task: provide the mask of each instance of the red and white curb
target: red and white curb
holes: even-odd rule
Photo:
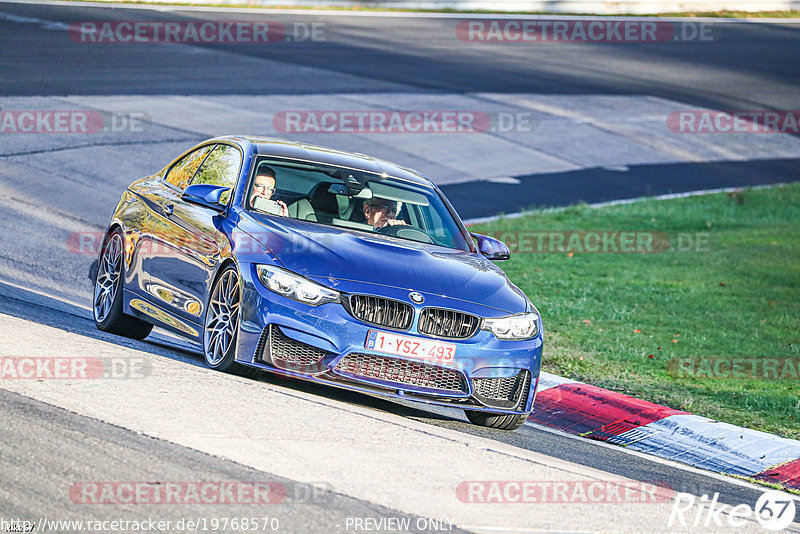
[[[800,489],[800,441],[779,437],[768,433],[744,428],[677,410],[587,384],[543,372],[540,377],[537,395],[530,421],[576,435],[620,445],[639,451],[720,473],[749,477],[778,484],[788,488]]]

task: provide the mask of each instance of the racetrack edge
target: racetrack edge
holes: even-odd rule
[[[765,484],[773,484],[790,491],[800,492],[800,441],[717,421],[548,373],[542,371],[533,411],[528,420],[532,422],[578,436],[623,446],[631,449],[718,473],[745,478]]]

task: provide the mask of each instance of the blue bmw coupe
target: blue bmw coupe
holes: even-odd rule
[[[227,372],[254,368],[367,393],[462,408],[473,424],[511,430],[522,425],[532,409],[540,371],[542,351],[542,322],[534,305],[492,261],[509,259],[508,247],[493,238],[469,233],[441,191],[428,179],[413,170],[367,156],[284,140],[232,135],[208,140],[188,150],[155,174],[136,181],[124,192],[105,234],[94,284],[93,311],[98,329],[142,340],[156,325],[201,343],[208,366]]]

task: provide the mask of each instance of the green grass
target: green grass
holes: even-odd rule
[[[543,317],[545,332],[544,370],[715,419],[792,438],[800,438],[800,380],[675,378],[666,371],[670,358],[752,357],[757,358],[800,357],[800,184],[669,200],[647,200],[625,205],[597,208],[578,206],[561,210],[537,211],[520,218],[507,218],[469,228],[475,232],[586,231],[609,230],[666,233],[673,242],[680,234],[707,238],[701,250],[648,253],[591,253],[583,252],[513,253],[510,261],[500,264],[512,280],[535,302]]]

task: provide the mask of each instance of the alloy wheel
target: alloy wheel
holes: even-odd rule
[[[230,269],[224,272],[213,289],[206,315],[204,338],[204,349],[206,359],[209,365],[216,366],[221,363],[229,351],[234,339],[238,325],[240,295],[238,277],[234,269]]]
[[[118,288],[118,283],[122,270],[122,239],[120,233],[113,233],[110,238],[104,250],[99,263],[94,292],[93,308],[95,320],[102,323],[108,316],[112,308]]]

